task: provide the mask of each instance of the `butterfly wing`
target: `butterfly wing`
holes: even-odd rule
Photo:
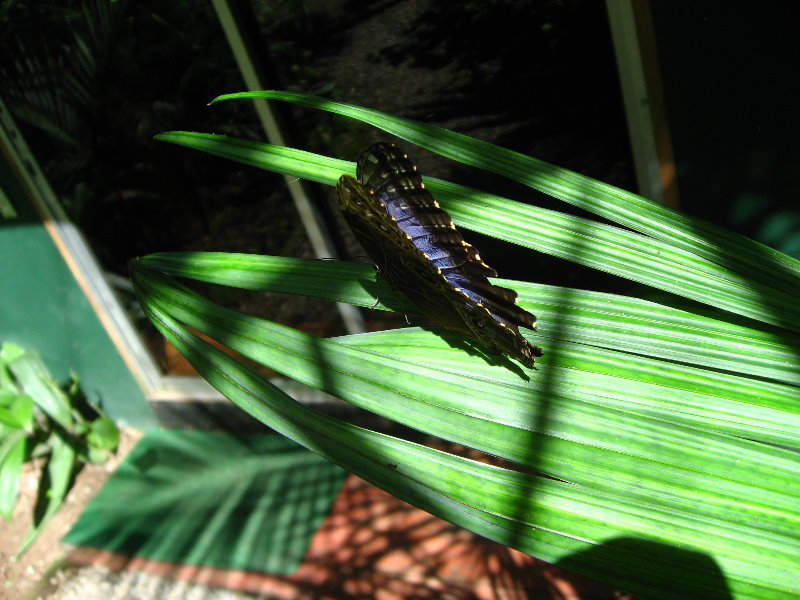
[[[518,325],[535,329],[535,317],[516,304],[517,292],[490,283],[486,277],[497,275],[494,270],[483,262],[477,250],[463,239],[448,215],[425,188],[421,178],[407,156],[394,145],[378,143],[365,150],[358,162],[358,180],[342,175],[337,186],[340,207],[354,234],[390,284],[407,296],[420,312],[447,328],[469,335],[493,350],[513,357],[529,367],[533,365],[535,356],[541,356],[541,349],[528,343],[518,330]]]

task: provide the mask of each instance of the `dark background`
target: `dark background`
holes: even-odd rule
[[[71,217],[81,227],[105,269],[126,277],[129,258],[159,251],[188,250],[232,251],[313,258],[312,252],[281,177],[153,140],[159,132],[184,129],[263,139],[263,133],[247,100],[206,106],[217,94],[245,90],[213,8],[204,0],[170,3],[93,0],[85,4],[70,0],[50,4],[2,2],[0,12],[0,91]],[[385,0],[366,4],[352,0],[255,0],[238,4],[250,17],[270,73],[269,87],[312,93],[431,123],[504,146],[631,190],[636,190],[616,67],[604,3],[591,0],[494,1],[475,3],[438,3],[431,0]],[[652,1],[657,46],[678,175],[681,209],[733,228],[789,252],[800,252],[798,203],[797,84],[793,69],[798,43],[789,3],[705,2],[680,3]],[[465,236],[503,277],[619,292],[630,291],[629,282],[466,231]],[[366,125],[317,111],[273,103],[285,118],[297,147],[352,160],[371,142],[389,137]],[[327,336],[345,332],[331,303],[212,287],[206,292],[225,305]],[[570,212],[577,210],[502,178],[474,170],[403,144],[424,175],[448,179],[526,202]],[[350,259],[367,260],[336,212],[333,189],[316,185],[316,196]],[[373,327],[403,325],[402,318],[371,310],[367,315]]]
[[[800,46],[796,28],[799,11],[795,3],[733,1],[674,2],[655,0],[652,6],[667,112],[675,154],[682,210],[732,229],[800,259],[800,147],[796,138],[800,128],[800,83],[796,75]]]

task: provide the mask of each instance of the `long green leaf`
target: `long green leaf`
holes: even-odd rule
[[[61,506],[69,489],[69,485],[76,461],[77,454],[75,448],[58,432],[54,432],[49,436],[50,454],[45,471],[39,485],[39,494],[46,494],[43,503],[44,509],[41,515],[36,515],[34,522],[28,530],[15,556],[20,557],[35,540]]]
[[[357,342],[389,334],[354,336],[355,344],[316,339],[287,328],[218,308],[152,271],[153,263],[175,258],[163,255],[138,261],[135,267],[137,289],[147,307],[157,307],[160,320],[177,318],[254,359],[295,378],[400,422],[500,455],[550,475],[559,480],[519,479],[521,474],[476,465],[443,468],[427,455],[386,453],[386,443],[371,448],[373,455],[346,458],[322,450],[329,458],[437,514],[453,519],[452,500],[480,512],[457,513],[457,522],[490,537],[553,561],[614,537],[635,536],[709,551],[726,572],[734,573],[731,582],[746,581],[751,589],[775,584],[775,569],[787,571],[783,589],[791,589],[791,565],[798,548],[798,495],[790,490],[800,470],[794,454],[699,428],[703,423],[681,424],[681,410],[669,404],[639,412],[626,405],[624,377],[615,382],[621,398],[589,397],[572,383],[560,381],[570,370],[542,363],[528,381],[509,376],[508,366],[479,366],[484,359],[434,344],[417,356],[418,341],[404,347],[408,358],[402,361],[375,352],[376,346]],[[239,368],[230,363],[209,380],[234,399],[242,390]],[[318,417],[304,416],[295,425],[304,431],[294,438],[320,452],[322,433],[314,430]],[[435,501],[410,495],[408,480],[398,486],[399,473],[413,473],[413,479],[446,493]],[[770,567],[759,574],[755,562],[745,560],[750,552],[770,555]],[[610,580],[629,583],[634,567],[617,564]],[[253,396],[243,406],[273,426],[278,415],[255,408]],[[375,460],[400,467],[390,468],[391,484],[373,474]],[[500,528],[485,525],[485,513],[506,518]],[[453,370],[450,355],[457,351],[464,371]],[[205,360],[208,349],[187,354],[196,361]],[[198,269],[190,257],[183,257],[187,270]],[[701,586],[709,575],[701,572],[693,585]],[[338,449],[347,441],[341,437],[330,446]],[[404,343],[396,339],[385,344],[395,348]],[[391,332],[401,339],[407,332]],[[435,334],[411,331],[414,336]]]
[[[24,430],[19,429],[7,433],[0,442],[0,516],[7,520],[11,519],[14,507],[18,498],[21,470],[27,447],[27,438]]]
[[[8,363],[8,368],[26,392],[34,401],[38,407],[63,428],[69,432],[72,428],[74,423],[71,412],[71,408],[67,396],[53,384],[44,366],[36,354],[26,351]]]
[[[269,90],[221,95],[211,103],[232,99],[262,98],[286,101],[328,111],[365,122],[434,152],[465,164],[503,175],[617,223],[667,242],[674,248],[680,248],[717,263],[748,274],[758,281],[793,294],[797,289],[797,279],[800,275],[800,261],[749,239],[700,220],[691,218],[637,195],[528,156],[428,124],[401,118],[378,111],[299,93]]]
[[[572,339],[580,343],[725,371],[756,376],[800,385],[800,366],[795,359],[799,341],[797,336],[748,328],[631,297],[498,279],[494,281],[518,291],[520,304],[535,312],[539,318],[538,334],[530,340],[540,344],[544,338]],[[151,254],[140,261],[149,268],[180,277],[250,289],[308,296],[369,307],[408,312],[411,305],[396,296],[387,282],[376,282],[375,270],[369,265],[334,261],[322,261],[228,253],[193,253]],[[797,405],[793,389],[788,406]]]
[[[489,538],[650,597],[785,598],[800,594],[800,499],[798,454],[780,447],[797,447],[800,429],[799,304],[800,263],[754,242],[573,173],[458,134],[365,109],[291,93],[263,92],[222,97],[271,97],[320,108],[365,121],[451,158],[505,175],[623,225],[616,227],[540,209],[426,177],[426,183],[458,224],[707,304],[714,310],[684,309],[628,297],[499,280],[520,293],[520,303],[538,315],[540,330],[529,338],[546,351],[531,371],[509,360],[490,357],[467,339],[442,330],[413,328],[322,341],[277,324],[214,306],[172,279],[181,277],[246,288],[312,296],[364,306],[409,312],[408,303],[364,264],[206,253],[159,254],[134,261],[133,272],[136,290],[151,319],[218,389],[265,423],[398,496]],[[493,467],[371,432],[313,413],[187,330],[188,326],[283,374],[413,428],[504,458],[523,470]],[[203,134],[172,132],[159,138],[253,165],[331,185],[354,164],[296,150]]]
[[[794,294],[748,278],[751,273],[741,274],[690,252],[633,232],[555,211],[541,209],[431,178],[425,178],[426,184],[458,224],[529,248],[566,259],[737,314],[800,331],[800,306]],[[179,144],[247,164],[331,185],[335,184],[341,174],[355,172],[354,164],[302,151],[223,136],[185,132],[171,132],[159,135],[158,139]],[[800,277],[796,277],[793,284],[800,287]]]

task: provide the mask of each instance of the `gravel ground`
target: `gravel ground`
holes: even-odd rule
[[[264,597],[184,581],[174,580],[137,572],[113,571],[104,567],[94,566],[80,569],[60,584],[56,592],[44,597],[48,600],[91,600],[95,598],[105,600],[144,600],[148,599],[169,600],[251,600]]]

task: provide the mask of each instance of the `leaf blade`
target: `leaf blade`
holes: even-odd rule
[[[509,429],[507,422],[523,416],[506,414],[509,404],[491,413],[501,396],[463,408],[451,393],[452,404],[432,407],[431,398],[396,409],[391,405],[409,398],[408,387],[388,398],[399,378],[400,365],[387,366],[375,355],[353,354],[273,324],[269,333],[256,331],[248,318],[242,319],[241,330],[224,323],[222,341],[243,351],[257,339],[275,348],[275,357],[268,362],[294,361],[305,373],[292,373],[300,379],[330,381],[333,373],[350,377],[347,384],[337,383],[352,399],[360,394],[355,389],[369,372],[384,380],[379,393],[386,413],[418,413],[420,421],[430,422],[433,409],[471,419],[469,426],[451,426],[450,431],[482,431],[488,440],[511,435],[516,439],[508,448],[549,448],[549,458],[532,462],[538,466],[565,464],[573,476],[583,462],[586,479],[579,485],[557,480],[528,480],[521,474],[474,463],[363,431],[327,421],[320,431],[310,415],[296,416],[293,426],[299,442],[312,447],[398,495],[487,536],[554,561],[620,535],[662,539],[711,552],[737,587],[792,589],[792,560],[797,549],[797,498],[780,488],[795,477],[796,458],[784,450],[764,461],[786,477],[770,491],[757,487],[763,479],[747,471],[766,446],[688,429],[684,438],[670,435],[681,428],[665,423],[652,423],[672,445],[648,448],[652,436],[642,431],[636,455],[602,449],[603,443],[622,432],[638,431],[646,421],[619,413],[592,427],[605,408],[598,405],[590,415],[581,414],[589,405],[581,403],[581,411],[563,412],[546,425],[562,427],[562,435],[549,435],[547,445],[534,444],[535,437],[520,425]],[[289,408],[283,407],[274,414],[260,406],[251,376],[222,354],[211,381],[233,397],[249,389],[241,405],[273,427],[289,417]],[[195,309],[191,296],[138,267],[135,282],[146,306],[158,311],[160,319],[184,318]],[[412,372],[426,383],[417,386],[415,394],[439,386],[432,395],[440,397],[441,377],[428,377],[413,364]],[[371,455],[364,456],[346,448],[357,440],[370,439]],[[609,473],[631,474],[631,479],[602,487]],[[614,578],[635,577],[637,571],[616,563]],[[575,418],[585,419],[575,425],[573,442],[558,442]],[[770,556],[769,569],[746,558],[760,553]],[[709,573],[702,570],[690,584],[699,588],[707,584]],[[208,360],[209,347],[189,354],[196,360]],[[485,401],[487,390],[470,385],[471,393]],[[627,426],[602,435],[603,427],[619,427],[623,418]],[[629,451],[636,436],[619,444]],[[598,436],[587,454],[587,436]],[[210,319],[209,305],[196,311]],[[323,364],[331,365],[328,374],[318,372]],[[650,464],[650,469],[631,468],[637,464]],[[489,411],[476,420],[476,409]],[[664,470],[663,460],[669,460],[673,466]],[[397,469],[381,469],[387,464],[397,464]],[[364,397],[377,394],[367,388]],[[615,460],[601,460],[604,453]],[[692,477],[674,477],[681,472]]]
[[[542,209],[426,177],[426,183],[458,225],[593,268],[753,319],[800,331],[800,307],[793,293],[753,279],[752,269],[739,272],[685,250],[631,231],[554,211]],[[331,185],[335,184],[341,174],[355,172],[354,163],[328,158],[302,151],[220,136],[187,132],[171,132],[159,135],[157,139],[176,143],[247,164]],[[800,277],[786,275],[781,281],[791,281],[796,289],[800,284]]]

